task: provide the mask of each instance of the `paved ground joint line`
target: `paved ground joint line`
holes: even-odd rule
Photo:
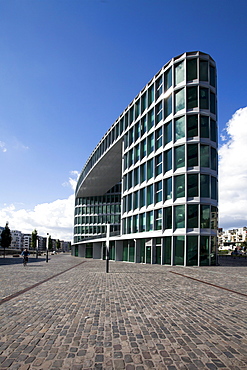
[[[56,274],[43,280],[40,282],[38,282],[29,287],[23,289],[4,298],[0,300],[0,305],[1,305],[6,302],[12,299],[17,297],[22,294],[44,283],[58,276],[63,274],[63,273],[67,272],[76,267],[77,267],[82,264],[86,262],[84,261],[80,263],[67,269]]]
[[[228,291],[229,292],[230,292],[247,297],[247,294],[235,291],[218,285],[216,285],[212,283],[201,280],[193,277],[176,272],[173,271],[169,271],[169,272],[186,278],[191,279],[198,282],[203,283],[207,285],[213,286],[213,287]]]

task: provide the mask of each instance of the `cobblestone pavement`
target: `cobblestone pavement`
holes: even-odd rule
[[[188,267],[133,264],[121,262],[110,262],[109,274],[105,273],[105,261],[77,258],[65,254],[52,256],[47,264],[44,258],[31,259],[27,267],[21,266],[20,259],[8,258],[0,262],[1,299],[35,285],[33,288],[7,301],[1,301],[0,310],[1,329],[0,338],[0,369],[40,369],[44,370],[67,369],[143,370],[150,369],[247,369],[247,266]]]

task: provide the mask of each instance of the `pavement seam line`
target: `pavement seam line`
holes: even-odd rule
[[[17,297],[22,294],[44,283],[58,276],[59,276],[64,273],[69,271],[74,268],[77,267],[82,264],[86,262],[87,261],[84,261],[80,263],[67,269],[52,276],[43,280],[40,282],[38,282],[31,286],[23,289],[4,298],[0,300],[0,305],[1,305],[6,302],[12,299]]]
[[[177,272],[171,271],[169,271],[169,272],[186,278],[191,279],[198,282],[203,283],[207,285],[213,286],[213,287],[228,291],[229,292],[230,292],[247,297],[247,294],[235,291],[221,286],[216,285],[212,283],[207,282],[193,277],[182,274]]]

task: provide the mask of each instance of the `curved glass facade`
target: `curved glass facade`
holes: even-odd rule
[[[111,245],[114,249],[112,259],[140,262],[179,265],[207,265],[216,263],[217,208],[218,201],[217,117],[216,68],[215,63],[209,55],[199,52],[184,53],[173,59],[162,68],[131,103],[112,126],[93,152],[85,166],[78,181],[76,192],[74,249],[83,250],[88,237],[94,237],[95,258],[104,258],[104,241],[97,242],[98,237],[105,237],[104,224],[111,223],[111,230],[119,235],[111,237]],[[123,144],[117,148],[121,151],[119,178],[114,178],[115,183],[105,185],[111,192],[118,181],[118,199],[115,192],[114,197],[109,203],[109,208],[102,208],[101,214],[95,206],[93,212],[84,216],[80,210],[108,196],[104,194],[90,197],[86,184],[92,177],[97,181],[103,180],[100,168],[104,156],[108,155],[114,163],[114,149],[119,141]],[[109,161],[105,174],[111,171],[111,161]],[[88,195],[83,197],[83,191]]]

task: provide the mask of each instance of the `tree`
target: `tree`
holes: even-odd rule
[[[52,242],[51,235],[49,235],[48,244],[48,250],[52,250],[53,248]]]
[[[11,242],[11,234],[10,230],[8,226],[8,222],[6,222],[6,225],[4,230],[2,231],[1,236],[1,245],[4,249],[4,259],[5,257],[5,248],[8,248],[10,246]]]
[[[59,239],[57,239],[56,242],[56,249],[59,250],[61,248],[61,244]]]
[[[32,232],[31,243],[31,245],[32,249],[36,249],[37,244],[35,243],[37,243],[38,233],[36,229]]]

